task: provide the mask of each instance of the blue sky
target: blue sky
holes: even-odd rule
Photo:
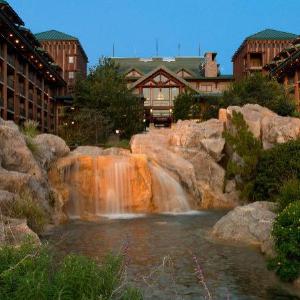
[[[178,54],[178,44],[181,43],[181,56],[197,56],[200,43],[201,55],[206,51],[214,51],[218,53],[218,61],[221,65],[222,74],[232,73],[231,57],[246,36],[261,30],[269,28],[300,34],[300,25],[299,18],[300,0],[160,0],[50,0],[7,0],[18,13],[33,33],[54,29],[68,33],[79,38],[89,57],[90,65],[94,65],[102,55],[111,56],[113,43],[115,43],[115,56],[136,56],[147,57],[156,55],[156,39],[158,39],[160,56],[174,56]]]

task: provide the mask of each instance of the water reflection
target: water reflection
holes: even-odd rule
[[[49,235],[50,242],[55,243],[59,251],[66,253],[73,252],[88,255],[95,258],[101,258],[109,251],[118,252],[125,240],[129,240],[130,246],[130,278],[143,289],[145,299],[198,299],[204,299],[205,294],[203,289],[194,276],[193,253],[197,256],[203,270],[208,285],[215,299],[248,300],[266,299],[279,300],[284,299],[295,300],[300,298],[291,296],[287,291],[290,286],[281,284],[272,272],[267,271],[264,257],[255,249],[247,247],[219,244],[208,237],[208,232],[214,223],[221,217],[222,213],[211,212],[206,214],[169,216],[165,215],[152,215],[142,218],[123,220],[104,220],[94,223],[76,222],[55,228]]]

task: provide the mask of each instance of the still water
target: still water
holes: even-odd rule
[[[198,283],[194,273],[193,255],[197,256],[204,274],[205,280],[215,300],[224,299],[237,300],[255,300],[259,299],[274,300],[295,300],[300,298],[293,296],[293,291],[290,286],[281,284],[273,274],[267,270],[264,257],[255,248],[221,243],[210,238],[209,232],[217,220],[222,216],[225,212],[201,212],[197,214],[175,215],[148,215],[137,218],[109,219],[102,219],[96,222],[89,222],[75,221],[52,229],[45,238],[59,250],[63,253],[74,253],[87,255],[94,258],[100,259],[110,251],[117,252],[127,240],[129,244],[129,276],[136,286],[140,287],[143,291],[144,299],[180,300],[205,299],[205,292],[202,285]]]

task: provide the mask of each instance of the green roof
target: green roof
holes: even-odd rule
[[[192,77],[199,77],[203,76],[204,72],[204,67],[205,59],[202,57],[186,57],[164,58],[158,57],[142,59],[144,58],[115,58],[111,58],[119,65],[121,73],[127,73],[133,69],[139,72],[144,75],[152,71],[161,66],[165,67],[174,73],[176,73],[182,69],[191,74]]]
[[[291,33],[280,31],[272,29],[266,29],[264,30],[247,37],[246,40],[290,40],[295,39],[298,35]]]
[[[75,37],[65,33],[55,30],[50,30],[48,31],[47,31],[35,34],[36,38],[41,41],[44,40],[77,40],[79,39]]]

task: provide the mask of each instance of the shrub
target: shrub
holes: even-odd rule
[[[252,187],[252,182],[255,176],[255,172],[257,163],[261,152],[261,142],[254,137],[243,117],[242,113],[233,112],[232,124],[234,129],[233,132],[226,130],[224,133],[224,137],[227,143],[232,149],[239,157],[240,161],[238,162],[233,159],[229,160],[227,166],[227,170],[226,174],[227,178],[235,177],[239,179],[238,183],[238,187],[242,192],[245,197],[248,197],[249,192]]]
[[[200,113],[200,109],[198,104],[196,103],[195,102],[194,93],[190,92],[186,92],[180,94],[175,98],[174,103],[173,115],[176,121],[180,120],[184,120],[196,117],[199,117]]]
[[[44,246],[38,247],[26,242],[18,248],[7,246],[0,249],[0,299],[7,300],[35,299],[48,300],[59,299],[63,300],[80,299],[98,300],[99,299],[107,300],[111,299],[138,300],[142,299],[141,294],[136,290],[128,286],[123,279],[122,258],[118,256],[107,256],[101,265],[86,257],[75,255],[69,255],[57,262],[49,247]]]
[[[33,120],[26,120],[23,125],[23,129],[22,130],[24,135],[28,137],[33,138],[37,136],[39,132],[38,129],[38,127],[39,123]]]
[[[220,102],[220,107],[227,107],[230,105],[238,105],[240,106],[248,103],[257,104],[268,108],[280,115],[284,116],[289,115],[293,115],[296,109],[294,101],[286,92],[283,86],[275,80],[261,74],[257,73],[242,80],[234,82],[232,84],[228,91],[225,91],[223,96]]]
[[[272,234],[274,238],[275,244],[275,249],[277,253],[277,257],[271,260],[269,264],[269,267],[276,270],[276,272],[280,278],[284,281],[292,281],[296,279],[300,274],[300,205],[300,201],[298,200],[288,205],[277,217],[273,226]]]
[[[255,178],[253,183],[252,196],[255,200],[266,200],[273,199],[278,196],[280,188],[287,180],[295,178],[296,179],[300,179],[300,140],[295,140],[283,144],[279,144],[268,150],[262,152],[258,161],[257,165]]]
[[[22,192],[16,200],[10,203],[8,207],[5,208],[4,213],[8,216],[14,218],[20,218],[18,219],[26,218],[28,226],[36,233],[40,233],[43,231],[44,227],[47,222],[47,217],[43,209],[39,203],[33,197],[29,192]]]
[[[277,204],[278,202],[279,208],[278,206],[279,211],[281,211],[285,209],[289,204],[295,201],[300,201],[300,180],[296,179],[293,178],[284,183],[282,187],[280,188],[278,197],[276,199]]]

